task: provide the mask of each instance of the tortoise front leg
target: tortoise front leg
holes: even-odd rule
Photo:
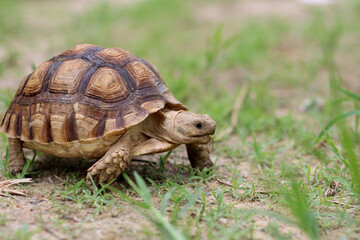
[[[91,177],[96,185],[102,183],[106,183],[118,177],[125,169],[129,164],[131,160],[132,156],[131,157],[129,145],[127,145],[125,141],[120,140],[108,150],[105,155],[87,170],[88,173],[86,179],[86,183],[89,188],[93,190],[93,185]]]
[[[206,167],[210,168],[209,167],[213,166],[213,164],[210,158],[210,151],[209,147],[205,144],[186,144],[186,147],[189,159],[193,168],[197,168],[200,170],[204,169]]]
[[[25,164],[24,154],[22,148],[22,144],[23,142],[18,138],[8,138],[9,150],[9,159],[8,166],[9,170],[12,175],[15,175],[21,172],[22,172],[23,168],[24,168]]]

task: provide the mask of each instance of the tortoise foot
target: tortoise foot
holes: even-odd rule
[[[129,155],[128,156],[124,150],[117,150],[109,154],[107,154],[88,169],[88,173],[86,179],[86,183],[88,187],[93,191],[94,185],[98,186],[102,183],[107,183],[116,178],[122,173],[129,164],[131,159]],[[94,181],[91,181],[91,177],[92,179]]]
[[[23,171],[24,165],[24,164],[22,165],[13,165],[9,166],[9,170],[11,174],[15,176]]]
[[[187,144],[186,146],[189,159],[193,168],[198,168],[196,169],[202,170],[206,167],[209,168],[213,166],[213,164],[210,157],[210,151],[209,147],[205,144]]]

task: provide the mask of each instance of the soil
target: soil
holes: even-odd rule
[[[156,235],[150,238],[145,233],[156,231],[152,224],[131,205],[117,197],[116,204],[112,207],[105,207],[99,214],[94,215],[95,207],[85,204],[81,208],[74,202],[61,197],[60,192],[65,190],[67,178],[75,174],[79,174],[78,179],[85,177],[86,170],[92,163],[76,162],[65,160],[54,161],[47,159],[40,164],[35,164],[33,171],[42,173],[35,176],[32,183],[12,187],[12,189],[22,192],[25,196],[12,195],[8,197],[0,197],[0,217],[6,218],[6,227],[0,224],[0,231],[11,236],[26,223],[29,231],[33,233],[33,239],[129,239],[133,238],[140,239],[157,239]],[[231,205],[235,208],[259,212],[251,220],[254,225],[253,239],[270,239],[270,235],[263,230],[271,221],[278,224],[280,233],[287,235],[294,239],[307,239],[307,237],[299,228],[277,220],[266,215],[270,208],[266,201],[260,200],[236,200],[229,195],[225,195],[224,204]],[[235,164],[233,159],[220,157],[212,154],[212,159],[216,159],[217,175],[221,177],[209,181],[205,187],[205,191],[209,193],[207,197],[207,202],[216,207],[216,200],[210,193],[220,187],[230,183],[231,175],[226,166],[230,164]],[[162,182],[168,177],[180,174],[182,179],[189,177],[187,170],[179,172],[174,163],[178,165],[189,165],[186,155],[186,148],[182,146],[172,152],[166,164],[167,172],[157,175]],[[162,154],[139,157],[138,161],[134,161],[126,171],[129,176],[135,171],[145,178],[154,172],[154,167]],[[249,180],[256,179],[254,166],[249,160],[245,160],[236,163],[244,179]],[[111,185],[117,189],[124,185],[130,189],[122,177]],[[219,224],[231,226],[232,219],[220,218]],[[343,236],[346,228],[335,229],[336,236]],[[154,193],[153,202],[158,207],[160,200]],[[281,214],[285,216],[289,216],[285,209],[280,208]],[[0,176],[0,182],[5,180],[4,176]],[[131,196],[136,200],[141,200],[135,195]],[[257,191],[261,192],[259,185]],[[150,191],[155,191],[151,186]]]
[[[28,223],[28,231],[34,232],[33,239],[127,239],[131,238],[148,239],[148,236],[144,235],[144,231],[154,231],[153,225],[129,204],[120,200],[112,209],[106,208],[99,214],[94,217],[94,208],[86,205],[80,208],[72,201],[65,200],[56,192],[64,189],[66,178],[73,173],[77,174],[79,169],[82,169],[79,178],[84,177],[87,166],[61,161],[55,163],[48,161],[40,165],[35,171],[42,169],[42,174],[33,178],[33,182],[22,186],[13,186],[13,188],[27,195],[25,196],[0,197],[0,216],[7,218],[6,227],[0,225],[0,231],[12,236],[17,229],[21,229],[24,223]],[[270,210],[263,201],[236,201],[229,197],[225,197],[224,204],[233,204],[235,208],[262,211]],[[264,232],[264,228],[275,219],[259,215],[253,218],[254,228],[254,239],[268,239],[269,235]],[[185,150],[182,146],[170,156],[166,168],[170,170],[167,174],[172,175],[173,163],[188,165],[186,158]],[[306,239],[305,235],[296,227],[278,222],[281,232],[290,234],[295,239]],[[231,163],[231,159],[220,158],[217,162],[218,173],[226,182],[231,177],[225,166]],[[142,177],[146,177],[150,164],[142,162],[134,162],[127,171],[130,176],[132,171],[137,171]],[[242,171],[243,176],[248,179],[252,178],[250,172],[252,167],[249,162],[244,161],[238,164]],[[214,180],[209,182],[205,188],[206,192],[215,191],[223,182]],[[154,163],[159,160],[159,155],[140,158]],[[210,193],[206,201],[213,203],[216,207],[216,199]],[[125,184],[124,179],[120,179],[112,185],[119,188],[121,184]],[[231,219],[219,219],[221,224],[231,225]],[[161,200],[154,196],[153,201],[157,206]],[[188,176],[186,170],[183,175],[184,180]],[[0,176],[0,181],[5,180],[4,176]],[[135,195],[135,199],[140,200]],[[167,177],[163,175],[161,178]]]

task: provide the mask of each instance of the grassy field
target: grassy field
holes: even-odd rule
[[[158,69],[173,95],[193,111],[208,114],[218,123],[212,146],[212,158],[216,166],[209,171],[197,172],[190,167],[184,147],[170,153],[143,157],[149,162],[134,161],[122,176],[110,185],[96,190],[94,194],[87,188],[84,179],[88,165],[81,163],[44,161],[36,164],[38,157],[29,151],[28,167],[38,170],[26,170],[16,178],[32,177],[34,182],[8,186],[10,193],[1,192],[5,180],[15,178],[6,171],[7,157],[7,139],[0,133],[1,168],[0,186],[0,239],[267,239],[360,239],[360,135],[359,131],[360,101],[360,56],[359,39],[360,3],[356,1],[336,1],[329,5],[307,5],[288,0],[222,0],[191,0],[83,1],[14,1],[0,0],[0,119],[4,113],[21,79],[42,62],[79,43],[90,43],[106,47],[121,47],[153,63]],[[25,196],[9,194],[15,191]]]

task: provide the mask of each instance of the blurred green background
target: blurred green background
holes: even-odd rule
[[[1,0],[0,5],[0,83],[2,87],[14,90],[20,80],[42,62],[79,43],[90,43],[105,47],[118,47],[126,49],[156,65],[168,86],[177,98],[189,106],[192,110],[210,114],[218,123],[218,132],[230,124],[230,113],[239,90],[246,83],[250,86],[239,117],[239,126],[234,130],[242,136],[246,136],[252,131],[277,131],[286,122],[293,121],[293,117],[304,100],[314,101],[319,97],[326,98],[328,82],[324,72],[323,53],[327,45],[339,45],[339,33],[343,35],[339,49],[341,56],[339,63],[352,89],[360,89],[359,81],[356,81],[356,62],[358,58],[353,54],[358,40],[356,30],[359,6],[356,2],[344,1],[335,4],[315,5],[302,4],[298,1],[235,1],[231,0],[217,1],[140,0],[136,1],[125,0],[111,1],[43,1],[39,0],[21,1],[11,1]]]
[[[315,211],[319,222],[319,231],[327,237],[340,226],[344,226],[344,210],[338,209],[339,215],[334,216],[340,223],[331,222],[325,212],[321,209],[324,193],[334,181],[340,182],[339,197],[359,210],[360,179],[359,172],[359,118],[349,118],[336,124],[320,141],[317,137],[326,124],[340,114],[359,109],[359,101],[351,101],[360,95],[360,41],[360,2],[355,0],[340,1],[300,0],[123,0],[94,1],[76,0],[57,1],[48,0],[0,0],[0,118],[10,101],[20,80],[42,62],[80,43],[90,43],[105,47],[121,47],[151,62],[158,68],[165,82],[176,98],[196,112],[209,114],[217,123],[216,143],[213,150],[223,175],[240,172],[243,164],[250,164],[255,184],[275,192],[265,201],[275,209],[282,195],[299,222],[299,226],[313,239],[318,239],[318,229],[305,224],[313,224],[311,215],[302,215],[302,208],[291,208],[298,198],[301,207]],[[282,181],[292,181],[294,177],[300,181],[301,189],[293,185],[289,194],[275,191]],[[349,213],[357,221],[349,223],[343,236],[358,231],[358,214]],[[354,93],[354,97],[337,91],[338,87]],[[231,117],[235,118],[235,124],[231,125]],[[230,132],[223,132],[230,126]],[[208,224],[208,232],[213,228]],[[4,137],[3,150],[6,145]]]

